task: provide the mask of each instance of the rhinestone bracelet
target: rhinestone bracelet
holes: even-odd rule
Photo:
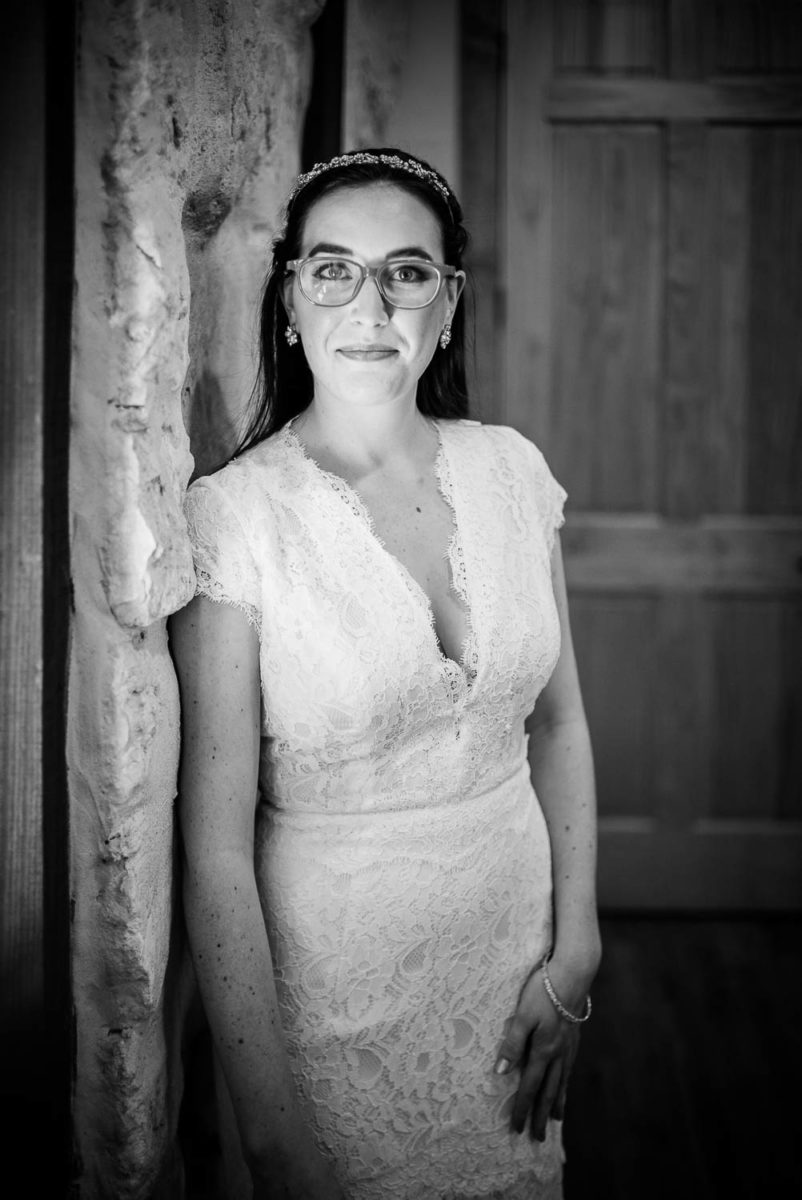
[[[548,973],[548,957],[543,960],[541,966],[543,983],[550,1000],[561,1017],[568,1022],[576,1024],[583,1023],[589,1019],[592,1011],[592,1007],[590,995],[586,997],[584,1015],[577,1016],[568,1011],[557,996]]]

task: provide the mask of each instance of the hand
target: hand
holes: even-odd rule
[[[522,990],[516,1010],[508,1025],[496,1065],[496,1072],[504,1074],[516,1067],[520,1072],[520,1081],[512,1109],[511,1124],[514,1131],[522,1133],[529,1119],[531,1137],[542,1142],[545,1138],[548,1118],[563,1120],[568,1081],[578,1048],[580,1032],[579,1027],[561,1018],[549,998],[543,985],[542,972],[539,967],[530,976]],[[556,992],[569,1011],[581,1013],[586,993],[582,980],[563,969],[552,959],[548,969]]]

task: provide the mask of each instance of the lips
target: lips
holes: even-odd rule
[[[352,361],[365,362],[375,362],[390,358],[398,353],[396,349],[390,346],[381,344],[368,344],[362,345],[358,344],[339,348],[338,353]]]

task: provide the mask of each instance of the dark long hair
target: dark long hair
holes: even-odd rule
[[[273,240],[272,261],[265,283],[261,308],[259,371],[249,407],[246,426],[236,450],[238,454],[264,440],[309,406],[313,396],[313,378],[300,345],[289,347],[285,337],[288,321],[282,297],[287,262],[299,256],[305,218],[316,201],[339,188],[353,188],[377,182],[390,182],[423,201],[434,214],[442,231],[445,263],[459,270],[468,239],[459,202],[443,176],[423,160],[392,147],[351,152],[338,158],[337,164],[322,171],[293,193],[287,206],[284,230]],[[465,329],[464,304],[458,304],[451,324],[452,336],[447,349],[438,346],[417,387],[417,407],[423,415],[446,418],[464,417],[469,412],[465,371]],[[370,162],[358,161],[361,154],[389,157],[413,164],[436,177],[444,191],[424,176],[388,161]]]

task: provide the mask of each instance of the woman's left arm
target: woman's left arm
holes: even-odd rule
[[[552,559],[552,577],[561,630],[561,652],[556,668],[539,698],[530,722],[530,755],[533,783],[547,824],[551,845],[554,898],[554,932],[552,954],[548,968],[553,990],[566,1010],[580,1016],[602,956],[595,897],[596,855],[596,809],[592,754],[572,642],[560,542],[556,539]],[[560,1015],[548,995],[538,963],[525,985],[499,1054],[499,1069],[520,1068],[521,1080],[513,1109],[512,1124],[520,1133],[528,1122],[533,1136],[543,1139],[548,1116],[562,1118],[568,1079],[578,1045],[578,1026]]]
[[[557,537],[552,558],[552,577],[561,630],[561,652],[556,668],[540,696],[530,722],[530,755],[533,784],[548,826],[551,846],[554,895],[554,940],[550,971],[556,987],[558,973],[566,991],[565,1007],[581,1009],[600,962],[601,949],[596,906],[596,808],[593,763],[589,733],[582,700],[570,627],[565,580],[560,543]]]

